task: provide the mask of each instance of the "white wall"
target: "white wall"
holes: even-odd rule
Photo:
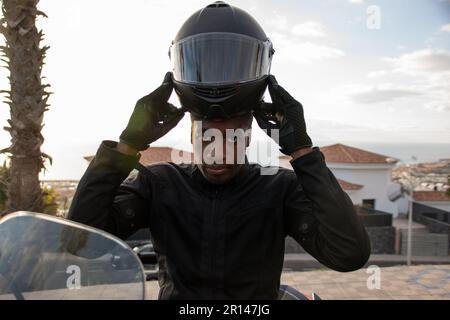
[[[387,196],[387,188],[391,180],[391,172],[394,165],[388,164],[355,164],[333,163],[327,163],[327,165],[336,177],[351,183],[359,184],[365,186],[361,189],[357,190],[346,191],[350,197],[354,204],[362,204],[362,199],[376,199],[375,204],[375,209],[391,213],[395,216],[394,217],[398,215],[398,205],[390,201]],[[280,159],[280,166],[292,169],[292,167],[287,159]]]
[[[362,199],[375,199],[375,209],[391,213],[396,217],[398,213],[398,208],[397,204],[390,201],[387,196],[387,188],[391,180],[391,175],[392,165],[348,164],[340,164],[328,163],[328,166],[337,178],[344,180],[351,183],[359,184],[365,186],[361,189],[348,194],[355,204],[362,204]]]

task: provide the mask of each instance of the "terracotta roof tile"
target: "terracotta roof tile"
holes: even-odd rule
[[[339,179],[337,179],[338,182],[342,189],[345,190],[351,191],[352,190],[358,190],[363,188],[364,186],[362,185],[351,183],[347,181]]]
[[[193,158],[193,154],[190,152],[172,148],[168,147],[151,147],[141,153],[140,161],[143,165],[147,165],[164,162],[173,162],[178,164],[183,163],[187,163],[192,162]]]
[[[168,162],[173,162],[178,164],[183,163],[189,163],[193,161],[193,155],[190,151],[185,151],[168,147],[150,147],[141,153],[140,163],[144,165],[149,165],[157,163]],[[89,162],[92,161],[94,156],[87,156],[83,158]]]
[[[324,155],[327,162],[352,163],[393,163],[397,162],[397,160],[387,156],[375,153],[341,144],[336,144],[332,145],[326,146],[319,148]]]
[[[445,191],[414,191],[413,193],[413,197],[415,201],[450,201],[450,196],[447,195]]]

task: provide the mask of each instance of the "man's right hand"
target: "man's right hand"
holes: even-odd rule
[[[172,75],[169,71],[165,76],[164,80],[161,86],[151,93],[143,98],[139,99],[131,116],[127,126],[120,136],[120,143],[128,146],[138,151],[146,150],[149,145],[164,135],[177,125],[184,115],[184,111],[177,108],[168,102],[173,89]]]

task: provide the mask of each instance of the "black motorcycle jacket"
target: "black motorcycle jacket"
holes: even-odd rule
[[[69,212],[69,219],[102,229],[124,239],[140,228],[150,228],[153,244],[158,256],[159,270],[160,299],[277,299],[283,263],[285,238],[289,234],[310,254],[326,267],[343,272],[356,270],[364,266],[370,256],[370,244],[368,236],[355,212],[352,202],[325,163],[323,155],[317,147],[311,152],[291,161],[293,169],[275,168],[274,174],[261,174],[262,166],[254,164],[245,163],[239,175],[224,185],[209,184],[194,164],[165,163],[148,166],[146,171],[129,175],[139,160],[139,156],[128,156],[116,151],[116,142],[104,141],[99,148],[79,184]]]

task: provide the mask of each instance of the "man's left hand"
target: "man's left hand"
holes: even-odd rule
[[[254,111],[254,116],[261,129],[265,130],[270,137],[273,138],[272,130],[279,130],[279,141],[277,141],[281,148],[280,151],[287,155],[292,155],[301,149],[312,147],[312,142],[306,131],[306,126],[302,104],[297,101],[282,87],[278,84],[274,76],[270,74],[268,88],[272,99],[272,103],[267,103],[263,102],[260,107]]]

